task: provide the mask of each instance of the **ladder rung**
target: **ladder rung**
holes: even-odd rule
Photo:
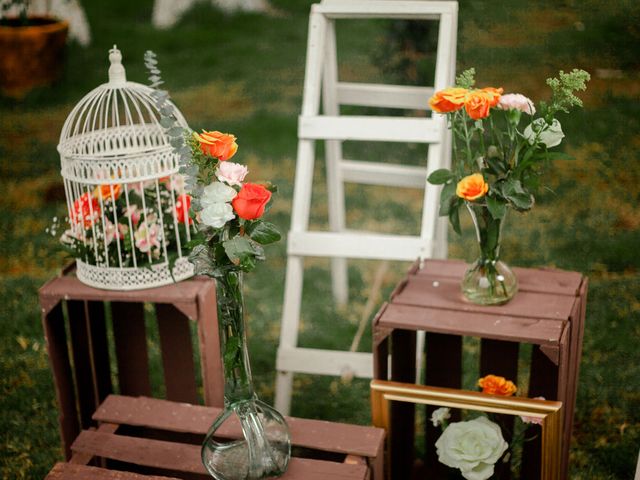
[[[428,99],[433,95],[434,89],[430,87],[424,87],[359,83],[339,82],[337,85],[337,92],[338,104],[345,105],[351,105],[407,109],[430,110]]]
[[[340,375],[344,373],[352,373],[355,377],[366,378],[372,378],[373,374],[372,359],[372,353],[338,351],[308,348],[286,348],[282,347],[278,349],[276,365],[276,370],[281,371],[323,375]]]
[[[430,118],[384,117],[360,116],[299,116],[298,135],[300,139],[325,139],[391,142],[439,143],[441,140],[440,123]]]
[[[416,236],[379,234],[363,232],[309,232],[298,232],[290,231],[288,237],[288,255],[319,257],[386,260],[407,261],[413,261],[419,257],[424,257],[429,250],[430,241]]]
[[[401,0],[361,0],[357,1],[351,0],[347,2],[343,0],[324,0],[319,4],[313,5],[312,11],[321,13],[331,18],[356,18],[360,17],[369,18],[381,17],[390,18],[436,19],[443,13],[457,13],[457,2],[445,1]]]
[[[421,167],[360,161],[346,160],[342,160],[339,165],[341,169],[343,180],[349,182],[372,185],[380,185],[424,189],[426,184],[427,171],[426,167]]]

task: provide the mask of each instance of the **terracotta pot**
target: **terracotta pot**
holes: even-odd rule
[[[4,95],[20,99],[34,87],[48,85],[58,78],[61,72],[68,29],[68,23],[63,20],[45,16],[29,16],[29,25],[21,27],[18,19],[8,19],[8,24],[0,24],[0,90]]]

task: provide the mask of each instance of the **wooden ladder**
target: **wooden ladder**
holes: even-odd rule
[[[447,220],[438,218],[439,187],[426,184],[427,175],[435,169],[449,167],[451,138],[444,117],[340,116],[340,105],[351,105],[419,110],[429,110],[428,99],[433,92],[451,85],[454,81],[457,31],[457,1],[394,0],[324,0],[311,8],[302,110],[298,125],[298,145],[291,227],[288,238],[288,254],[282,323],[277,359],[276,407],[285,414],[289,412],[293,372],[324,375],[338,375],[348,372],[357,377],[372,378],[372,357],[370,353],[336,351],[297,347],[304,268],[303,259],[308,256],[331,258],[333,295],[338,304],[347,302],[347,259],[411,261],[428,258],[446,258]],[[336,48],[335,19],[385,18],[439,21],[434,88],[422,87],[339,82]],[[345,227],[344,182],[425,189],[420,236],[410,236],[348,231]],[[427,168],[342,159],[343,141],[365,141],[423,143],[428,145]],[[325,140],[329,223],[330,231],[309,231],[309,222],[316,140]],[[323,113],[319,112],[322,95]]]

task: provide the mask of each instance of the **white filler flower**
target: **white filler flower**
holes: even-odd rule
[[[431,417],[431,421],[434,427],[440,426],[443,422],[451,417],[450,409],[446,407],[442,407],[437,409],[432,413]]]
[[[494,465],[502,456],[509,446],[503,437],[499,426],[482,416],[469,421],[458,422],[450,424],[436,442],[438,458],[440,462],[450,467],[459,469],[463,477],[468,480],[486,480],[494,474]]]

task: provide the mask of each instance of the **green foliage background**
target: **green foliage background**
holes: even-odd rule
[[[129,79],[144,82],[143,52],[150,48],[158,53],[168,89],[192,127],[234,132],[239,140],[238,161],[248,164],[252,180],[269,179],[281,187],[269,220],[288,230],[296,149],[296,127],[301,101],[309,0],[272,0],[274,11],[267,15],[242,14],[228,17],[203,2],[171,29],[157,32],[150,24],[152,1],[83,1],[95,38],[89,49],[70,44],[63,79],[54,87],[37,90],[20,102],[0,99],[0,296],[0,477],[5,478],[42,478],[54,462],[61,458],[53,387],[40,324],[37,289],[65,263],[55,240],[44,232],[54,214],[64,218],[64,196],[55,146],[62,124],[70,109],[85,93],[106,80],[107,50],[116,42],[122,50]],[[583,68],[592,74],[584,110],[562,119],[567,138],[562,148],[576,160],[557,163],[532,213],[510,216],[502,253],[512,265],[548,266],[584,272],[591,279],[575,429],[571,453],[573,479],[624,479],[632,477],[640,443],[640,270],[640,187],[640,79],[638,58],[640,6],[630,1],[462,1],[460,6],[458,70],[475,65],[479,85],[501,86],[539,100],[548,94],[543,80],[560,69]],[[346,80],[428,82],[433,53],[413,50],[401,41],[404,31],[383,21],[338,23],[340,77]],[[301,344],[327,348],[348,348],[363,311],[377,267],[374,262],[351,262],[350,307],[337,310],[331,301],[328,261],[312,259],[307,262],[304,290]],[[246,278],[246,293],[253,367],[259,392],[268,401],[273,399],[274,367],[284,282],[285,246],[282,242],[267,249],[268,261]],[[369,423],[367,381],[296,376],[293,415]],[[417,232],[421,192],[348,185],[348,227],[386,231]],[[370,160],[425,164],[423,148],[379,143],[365,147],[346,144],[347,154]],[[313,196],[312,226],[326,227],[326,193],[322,161],[317,162],[318,187]],[[463,237],[450,236],[450,256],[472,260],[474,249],[469,222],[463,219]],[[155,393],[162,394],[157,333],[148,321]],[[387,296],[408,265],[397,264],[386,273],[378,301]],[[479,351],[475,341],[465,342],[465,360],[470,364]],[[407,51],[418,66],[401,61]],[[403,48],[389,48],[389,39]],[[371,349],[366,339],[359,350]],[[464,382],[472,388],[472,373]]]

